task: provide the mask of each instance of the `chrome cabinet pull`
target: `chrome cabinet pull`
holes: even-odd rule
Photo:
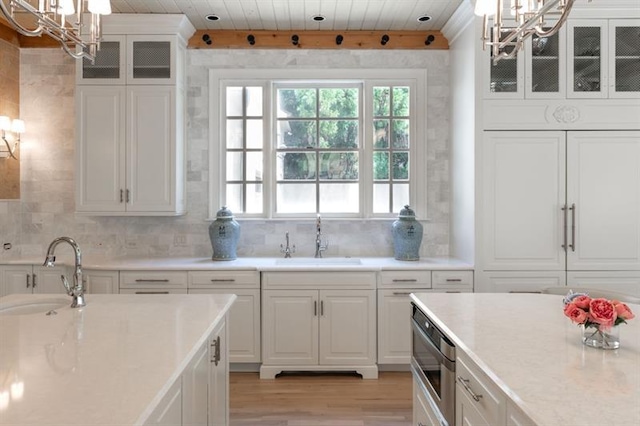
[[[126,203],[129,203],[130,201],[130,190],[128,189],[126,189]]]
[[[461,376],[457,376],[457,380],[472,397],[476,402],[480,401],[480,398],[482,398],[482,395],[475,394],[469,385],[469,380],[467,379],[462,378]]]
[[[561,209],[563,212],[563,244],[560,246],[566,251],[567,249],[567,240],[568,228],[567,205],[565,204]]]
[[[568,209],[571,210],[571,221],[572,219],[571,230],[572,233],[571,238],[571,243],[569,247],[571,248],[572,252],[575,252],[575,246],[576,214],[576,207],[575,203],[572,203],[571,207]]]
[[[235,279],[211,279],[211,282],[235,282]]]
[[[391,294],[396,295],[409,295],[412,293],[410,292],[397,292],[395,291]]]
[[[320,303],[320,315],[323,316],[324,316],[324,304],[322,300]]]
[[[463,279],[455,278],[449,278],[451,279],[446,279],[446,282],[461,282],[462,280]]]
[[[216,339],[211,342],[212,354],[211,362],[213,362],[215,366],[217,366],[221,359],[221,351],[220,347],[221,345],[221,341],[220,336],[217,336]]]
[[[169,294],[169,291],[136,291],[135,294]]]
[[[123,189],[120,189],[120,203],[123,203],[124,199],[124,193]]]
[[[417,282],[417,279],[393,279],[392,282]]]
[[[37,277],[35,273],[32,276],[32,288],[35,288],[37,284]]]
[[[30,274],[26,274],[26,287],[29,288],[30,288]]]
[[[317,301],[314,301],[314,316],[317,316]]]
[[[135,282],[169,282],[169,279],[136,279]]]

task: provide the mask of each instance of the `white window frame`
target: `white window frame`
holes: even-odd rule
[[[366,93],[371,93],[374,86],[409,86],[413,92],[410,106],[412,118],[410,132],[411,137],[410,152],[410,204],[415,211],[427,212],[427,71],[419,69],[259,69],[209,69],[209,217],[214,218],[216,213],[225,202],[226,162],[224,138],[225,130],[224,87],[229,86],[261,86],[265,89],[263,95],[265,156],[263,177],[264,209],[262,214],[233,213],[238,217],[268,219],[309,219],[317,214],[284,214],[275,212],[274,161],[275,149],[273,119],[275,100],[270,98],[273,86],[285,82],[306,82],[315,80],[321,83],[358,82],[362,83],[362,97]],[[363,210],[358,214],[333,214],[323,213],[323,217],[347,219],[385,219],[397,216],[398,212],[383,214],[373,214],[373,201],[372,152],[370,145],[373,139],[372,108],[369,101],[361,105],[362,115],[360,119],[362,136],[360,149],[360,204]]]

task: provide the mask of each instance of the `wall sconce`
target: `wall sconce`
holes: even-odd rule
[[[384,46],[388,43],[390,38],[389,37],[387,34],[384,34],[381,38],[380,44],[383,46]]]
[[[6,158],[10,157],[17,160],[17,157],[14,155],[20,141],[20,135],[25,132],[25,124],[23,120],[15,119],[11,120],[8,116],[0,116],[0,127],[2,140],[5,146],[0,145],[0,158]],[[7,132],[11,132],[16,135],[12,144],[7,138]]]

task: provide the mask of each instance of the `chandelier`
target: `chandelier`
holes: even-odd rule
[[[539,37],[549,37],[557,33],[566,20],[575,0],[510,0],[510,14],[513,18],[513,25],[509,26],[503,22],[504,0],[476,0],[475,9],[475,14],[484,17],[482,34],[483,48],[491,47],[494,64],[502,59],[515,57],[518,51],[522,49],[525,39],[534,34]],[[550,27],[545,21],[545,16],[554,16],[555,23]]]
[[[101,15],[107,15],[111,13],[110,0],[7,0],[0,0],[0,11],[4,17],[16,31],[23,35],[30,37],[41,36],[45,34],[60,42],[63,50],[75,59],[86,58],[93,62],[100,46],[101,36]],[[89,14],[88,30],[83,31],[85,14]],[[81,37],[83,33],[87,34],[86,38]],[[20,19],[21,15],[25,19]]]

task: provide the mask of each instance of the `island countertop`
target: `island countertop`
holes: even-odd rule
[[[0,425],[142,425],[169,388],[174,383],[226,313],[235,299],[235,295],[164,295],[160,297],[149,295],[98,295],[88,294],[86,307],[72,310],[68,305],[56,310],[57,314],[0,315],[0,392]],[[0,298],[0,304],[16,303],[25,298],[51,298],[51,295],[13,295]]]
[[[459,350],[463,351],[492,379],[513,402],[539,426],[579,425],[584,426],[640,426],[640,314],[640,305],[628,304],[637,317],[620,326],[621,347],[616,350],[602,350],[584,346],[581,342],[580,328],[563,315],[562,296],[538,294],[503,294],[481,293],[468,294],[418,293],[410,297],[453,341]]]

